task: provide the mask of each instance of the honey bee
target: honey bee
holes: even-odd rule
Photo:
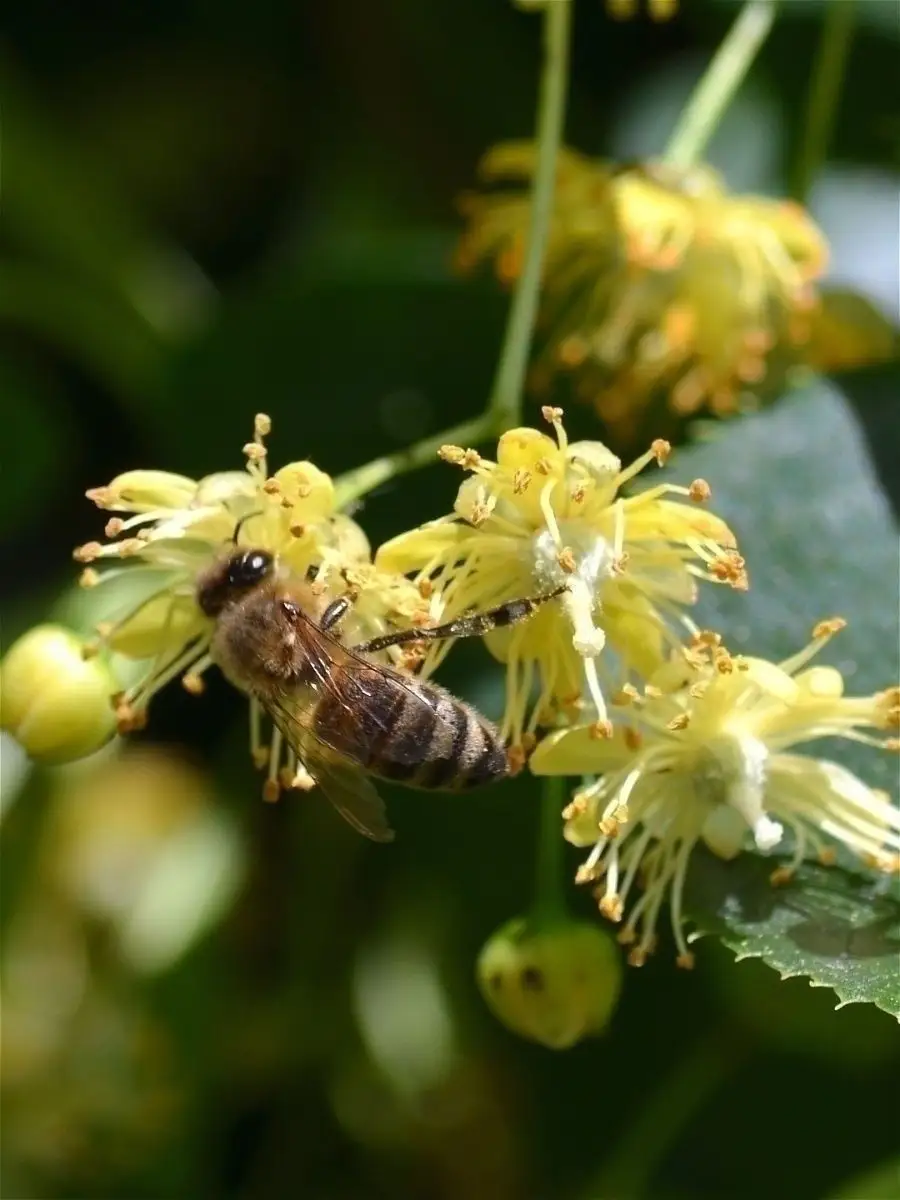
[[[228,680],[260,703],[326,797],[359,832],[379,842],[394,838],[372,776],[422,789],[464,792],[508,776],[508,759],[498,729],[471,706],[437,685],[379,662],[370,656],[391,646],[422,640],[478,635],[521,620],[563,589],[533,598],[512,601],[488,612],[467,616],[440,626],[394,632],[351,647],[339,638],[339,625],[354,603],[351,593],[329,600],[310,582],[284,573],[275,556],[265,550],[236,547],[199,577],[196,588],[197,605],[216,622],[210,654]]]

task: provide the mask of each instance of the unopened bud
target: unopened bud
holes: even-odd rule
[[[111,699],[118,686],[101,657],[85,656],[85,643],[75,634],[59,626],[41,625],[32,629],[12,645],[0,664],[0,728],[11,733],[33,759],[60,763],[80,758],[100,748],[115,732],[115,720]]]
[[[623,973],[619,950],[608,934],[594,923],[565,920],[542,926],[527,918],[515,918],[495,933],[484,946],[477,964],[478,981],[485,1000],[497,1018],[516,1033],[554,1049],[568,1049],[584,1037],[599,1034],[606,1028],[618,998]]]

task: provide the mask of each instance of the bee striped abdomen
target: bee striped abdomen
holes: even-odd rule
[[[329,744],[374,775],[424,789],[465,790],[500,779],[507,774],[507,758],[497,732],[472,709],[437,686],[382,671],[359,677],[360,686],[351,723],[338,697],[324,694],[316,712],[316,732]]]

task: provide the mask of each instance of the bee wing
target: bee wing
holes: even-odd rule
[[[298,750],[307,769],[325,795],[338,811],[358,832],[375,841],[384,843],[394,840],[394,833],[388,822],[384,804],[376,789],[367,776],[360,771],[334,758],[318,754],[308,748],[304,751]]]
[[[316,733],[313,726],[317,698],[313,687],[303,686],[297,688],[279,688],[260,699],[272,719],[325,796],[348,822],[359,832],[375,841],[388,842],[393,840],[394,834],[388,822],[383,801],[369,778],[357,767],[340,759]]]

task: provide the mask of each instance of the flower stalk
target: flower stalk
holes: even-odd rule
[[[777,0],[749,0],[720,46],[684,108],[664,153],[664,160],[669,166],[681,169],[689,168],[701,157],[723,114],[739,88],[774,22]],[[838,3],[835,7],[852,7]]]
[[[571,0],[553,0],[544,7],[544,60],[540,88],[537,128],[537,162],[531,196],[531,212],[523,267],[513,298],[489,407],[496,433],[501,433],[519,424],[524,383],[538,306],[543,265],[554,200],[557,157],[562,138],[568,86]]]
[[[536,925],[549,925],[563,917],[567,909],[564,891],[565,857],[565,843],[561,834],[562,811],[567,801],[566,780],[564,776],[544,778],[540,804],[540,816],[536,862],[536,882],[533,918]]]

